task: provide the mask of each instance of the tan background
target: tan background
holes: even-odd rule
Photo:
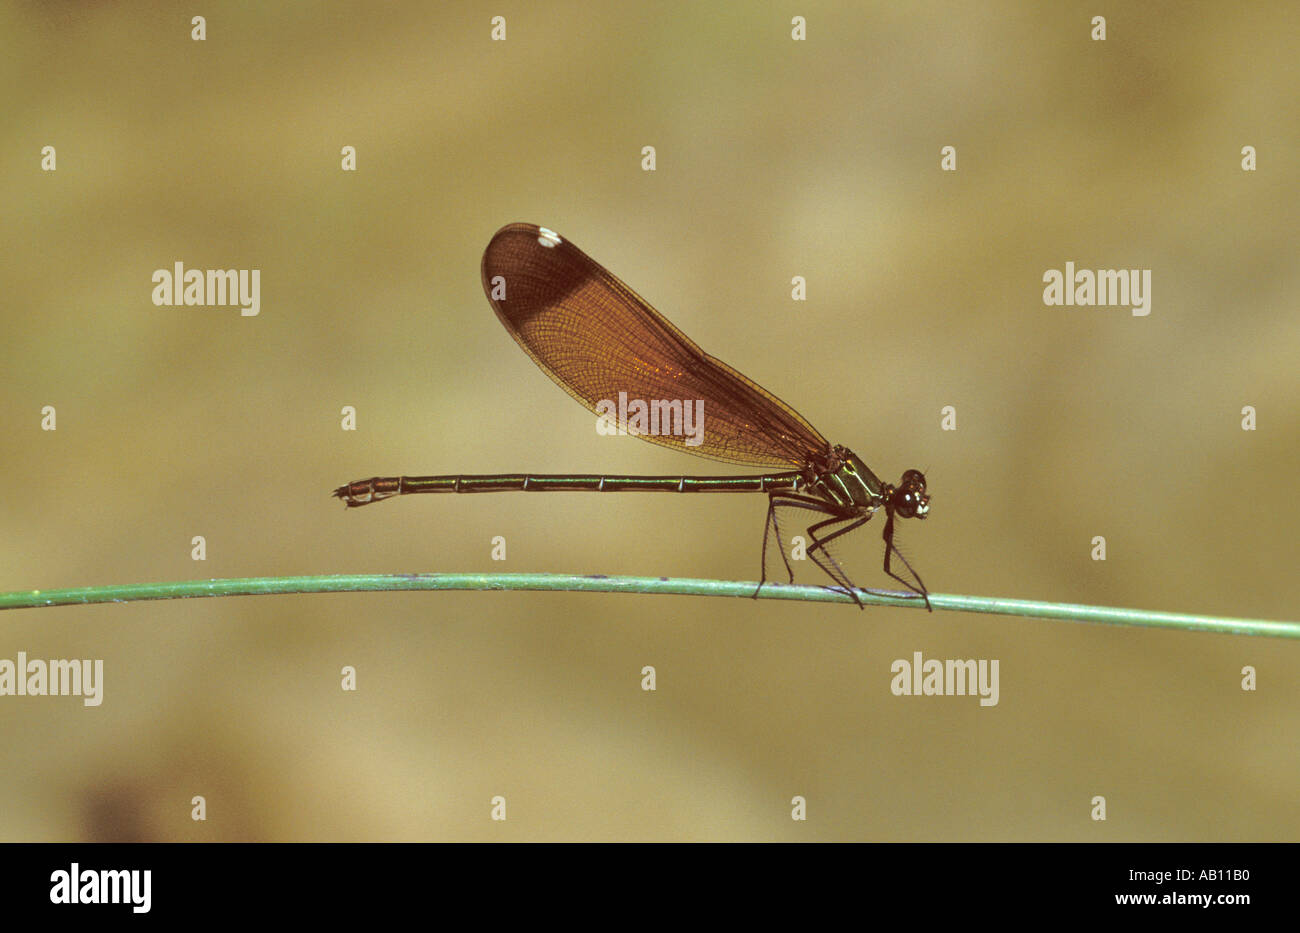
[[[912,465],[930,474],[933,517],[906,529],[905,545],[933,590],[1293,620],[1300,602],[1297,197],[1300,140],[1296,4],[831,4],[795,3],[211,4],[206,43],[191,42],[188,7],[25,3],[0,6],[4,239],[2,589],[326,572],[553,571],[755,578],[764,502],[756,497],[427,496],[348,513],[327,495],[336,484],[376,473],[559,471],[673,473],[727,470],[630,439],[598,438],[591,419],[526,360],[490,313],[479,284],[478,259],[493,230],[514,219],[550,225],[606,264],[704,346],[783,397],[891,481]],[[1297,647],[1280,641],[831,606],[609,595],[426,593],[196,600],[14,612],[0,615],[0,654],[105,659],[105,705],[87,710],[75,699],[0,698],[0,838],[8,840],[345,840],[446,839],[1295,840],[1299,826]],[[262,314],[152,306],[150,274],[174,263],[262,269]],[[1041,274],[1065,264],[1153,269],[1153,313],[1043,307]],[[913,653],[1000,660],[1002,702],[891,697],[889,664]],[[357,665],[361,691],[340,693],[339,669]],[[490,14],[507,16],[508,41],[488,42]],[[1109,40],[1089,42],[1090,16],[1108,15]],[[791,275],[808,276],[810,301],[789,301]],[[359,407],[360,431],[339,431],[341,406]],[[209,798],[209,822],[189,821],[191,795]],[[940,147],[957,146],[959,172],[938,171]],[[791,14],[808,17],[808,42],[789,41]],[[340,147],[359,148],[359,172],[339,171]],[[487,819],[494,794],[509,798],[508,823]],[[58,172],[37,170],[42,145],[57,146]],[[809,798],[808,823],[788,819],[792,795]],[[39,431],[40,406],[57,406],[58,432]],[[1243,664],[1259,668],[1259,692],[1238,688]],[[1088,820],[1090,798],[1107,797],[1109,821]],[[491,536],[507,537],[509,561],[490,561]],[[637,687],[645,664],[660,672],[656,694]],[[943,405],[957,406],[958,431],[938,430]],[[1108,561],[1089,560],[1092,535],[1108,538]],[[658,147],[658,172],[638,168],[645,144]],[[207,536],[208,562],[189,559],[194,534]],[[1245,404],[1259,409],[1259,431],[1239,429]],[[1259,172],[1240,171],[1246,144],[1259,149]],[[876,562],[877,530],[861,543]]]

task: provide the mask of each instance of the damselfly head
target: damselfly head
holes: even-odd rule
[[[929,497],[926,491],[926,479],[919,470],[909,469],[903,475],[900,483],[891,496],[891,506],[895,514],[901,518],[917,517],[923,519],[927,516],[929,509]]]

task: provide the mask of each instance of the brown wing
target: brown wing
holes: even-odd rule
[[[531,224],[515,223],[502,228],[491,239],[482,260],[482,279],[487,296],[501,322],[535,363],[567,392],[594,413],[603,399],[616,403],[622,391],[628,399],[703,401],[703,441],[697,446],[686,446],[686,436],[638,434],[645,440],[691,454],[734,463],[800,468],[827,450],[828,443],[798,412],[735,370],[704,351],[604,267],[552,231]],[[498,275],[504,286],[504,300],[492,298]]]

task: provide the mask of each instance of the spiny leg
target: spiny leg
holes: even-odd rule
[[[775,529],[778,542],[778,547],[780,551],[780,535],[779,528],[776,524],[775,511],[776,494],[769,494],[769,504],[765,518],[764,532],[761,553],[761,566],[760,583],[753,596],[756,600],[766,580],[766,557],[768,549],[769,532]],[[791,572],[791,583],[794,577]],[[782,555],[784,561],[784,553],[782,549]]]
[[[768,548],[769,531],[775,532],[777,543],[790,583],[794,583],[794,575],[788,559],[782,539],[776,510],[778,505],[787,505],[827,513],[826,503],[822,500],[787,492],[775,492],[769,494],[769,506],[765,522],[761,558],[761,573],[759,586],[752,598],[757,598],[766,580],[766,556]]]
[[[859,607],[865,609],[864,605],[856,594],[856,587],[825,546],[833,540],[854,530],[869,521],[872,515],[869,513],[856,519],[852,516],[835,516],[810,526],[806,532],[813,541],[806,553],[828,576],[845,590]],[[817,537],[817,530],[840,521],[850,521],[847,525],[832,532],[823,538]],[[818,554],[819,549],[829,565]]]
[[[891,577],[904,585],[907,589],[923,598],[928,611],[933,612],[932,607],[928,598],[928,590],[922,580],[901,552],[896,549],[893,542],[894,528],[894,517],[892,511],[888,516],[882,537],[886,545],[884,561],[884,571]],[[907,570],[915,579],[920,588],[891,571],[891,553],[897,553]]]
[[[775,495],[769,495],[769,505],[765,519],[764,531],[761,554],[761,570],[759,586],[751,598],[757,599],[766,580],[766,558],[769,532],[775,525]],[[779,527],[777,531],[778,547],[780,542]],[[791,574],[791,582],[793,578]]]

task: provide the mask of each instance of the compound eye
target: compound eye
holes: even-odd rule
[[[910,518],[915,516],[918,502],[917,497],[911,493],[901,490],[895,495],[895,511],[898,516],[904,518]]]
[[[921,489],[925,489],[926,481],[923,473],[918,470],[910,469],[904,472],[901,482],[902,485],[919,485]]]

